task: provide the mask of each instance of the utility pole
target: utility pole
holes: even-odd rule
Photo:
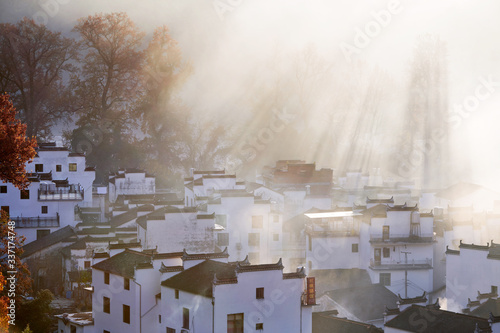
[[[411,254],[411,252],[407,251],[402,251],[400,252],[405,254],[405,298],[408,298],[407,294],[408,280],[407,275],[408,277],[407,264],[408,264],[407,257],[408,254]]]

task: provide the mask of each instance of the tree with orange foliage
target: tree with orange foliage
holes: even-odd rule
[[[21,123],[20,119],[16,119],[16,111],[9,99],[9,95],[4,94],[0,96],[0,180],[8,181],[20,189],[26,188],[29,184],[26,176],[26,172],[25,168],[26,164],[32,161],[36,154],[35,148],[37,147],[36,138],[26,138],[26,125]]]
[[[13,183],[13,185],[21,189],[26,188],[29,184],[25,168],[27,162],[31,162],[36,154],[35,148],[37,144],[34,138],[26,138],[26,125],[16,118],[16,112],[6,93],[0,96],[0,180]],[[0,258],[3,258],[0,262],[0,330],[6,333],[9,320],[7,307],[14,299],[17,308],[21,302],[21,297],[30,291],[32,283],[27,265],[21,263],[20,259],[24,237],[18,238],[10,221],[7,212],[0,210]],[[7,280],[14,275],[7,272],[15,272],[15,291],[7,287]]]

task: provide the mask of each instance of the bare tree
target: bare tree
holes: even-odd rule
[[[7,23],[0,24],[0,88],[9,93],[15,106],[19,110],[21,119],[27,124],[27,136],[36,136],[42,139],[49,137],[51,133],[50,128],[68,109],[67,89],[63,83],[65,74],[72,73],[75,69],[71,62],[76,59],[77,53],[74,40],[63,37],[58,33],[50,31],[46,26],[37,24],[31,19],[25,18],[14,25]]]

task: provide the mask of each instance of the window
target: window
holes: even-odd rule
[[[130,279],[128,278],[124,278],[124,289],[126,290],[130,290]]]
[[[229,234],[227,233],[218,233],[217,236],[217,245],[220,246],[228,246],[229,244]]]
[[[77,326],[71,325],[70,326],[70,333],[76,333],[77,332],[76,327]]]
[[[62,165],[56,165],[56,172],[61,172],[62,170]]]
[[[47,214],[48,212],[48,206],[41,206],[41,213],[43,214]]]
[[[185,308],[183,308],[183,323],[182,328],[187,329],[189,329],[189,309]]]
[[[379,278],[379,283],[385,286],[390,286],[391,284],[391,273],[380,273]]]
[[[76,172],[77,170],[77,163],[69,163],[69,171],[72,172]]]
[[[260,244],[260,233],[249,233],[248,238],[248,245],[251,246],[259,246]]]
[[[279,221],[279,215],[274,215],[273,217],[273,221],[274,223],[278,223]]]
[[[260,288],[256,288],[256,299],[264,299],[264,288],[262,287]]]
[[[383,240],[388,240],[389,238],[389,226],[383,226],[383,234],[382,236]]]
[[[273,241],[279,241],[279,234],[273,234]]]
[[[175,289],[175,299],[179,299],[179,290],[177,289]]]
[[[104,330],[103,329],[103,333],[110,333],[110,331]]]
[[[84,267],[85,269],[89,269],[91,265],[91,261],[84,261]]]
[[[42,238],[50,234],[50,230],[48,229],[40,229],[38,230],[37,231],[37,240]]]
[[[312,236],[310,235],[308,235],[308,250],[311,251],[312,251]]]
[[[7,193],[7,186],[3,185],[1,186],[0,187],[0,193]]]
[[[123,305],[123,322],[129,324],[130,324],[130,306],[126,305]]]
[[[166,329],[166,333],[174,333],[177,331],[175,329],[167,327]]]
[[[390,248],[383,248],[383,257],[385,258],[389,258],[390,256]]]
[[[252,216],[252,228],[256,228],[259,229],[263,228],[263,216]]]
[[[227,226],[227,216],[225,215],[216,215],[216,224],[223,226],[225,229]]]
[[[158,316],[159,323],[161,323],[161,315]]]
[[[10,214],[10,210],[9,206],[1,206],[0,209],[1,210],[5,211],[7,214]]]
[[[107,272],[105,272],[104,275],[104,283],[109,285],[110,278],[110,274]]]
[[[43,164],[35,164],[35,172],[43,172]]]
[[[359,251],[358,247],[358,243],[353,243],[352,246],[352,253],[357,253]]]
[[[236,314],[228,314],[227,317],[227,333],[243,333],[243,325],[244,315],[243,313],[240,313]]]
[[[110,311],[110,298],[104,296],[103,299],[103,311],[104,313],[108,313],[109,315]]]
[[[256,330],[263,330],[263,323],[256,323]]]
[[[260,253],[258,252],[249,252],[248,255],[248,260],[253,264],[258,264],[260,261]]]
[[[30,197],[30,195],[29,190],[20,190],[20,199],[29,199]]]
[[[496,294],[497,294],[498,290],[498,287],[493,285],[491,287],[491,293]]]

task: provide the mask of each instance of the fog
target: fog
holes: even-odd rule
[[[195,115],[225,123],[229,131],[236,131],[232,153],[237,158],[221,162],[229,170],[238,170],[241,164],[258,167],[281,158],[302,159],[341,171],[356,168],[367,172],[374,168],[381,168],[386,176],[397,178],[409,175],[401,170],[401,164],[408,160],[411,151],[402,154],[405,129],[412,126],[408,121],[409,88],[413,61],[419,37],[437,38],[445,44],[444,61],[446,91],[443,96],[448,105],[436,119],[429,110],[410,115],[415,119],[438,120],[432,125],[449,133],[446,138],[429,145],[430,134],[417,132],[410,145],[423,141],[425,158],[440,166],[449,178],[442,186],[459,181],[475,182],[493,189],[500,189],[500,178],[497,174],[500,158],[495,152],[500,142],[495,126],[498,122],[499,93],[500,23],[496,16],[500,10],[500,3],[492,0],[478,2],[445,0],[439,1],[297,1],[231,0],[193,1],[148,0],[143,2],[118,0],[102,1],[58,0],[24,1],[2,0],[0,10],[0,21],[14,23],[26,15],[66,35],[76,37],[71,31],[78,18],[100,12],[125,12],[150,38],[154,27],[166,24],[182,49],[183,56],[193,64],[193,74],[182,89],[181,97]],[[409,177],[427,177],[422,167],[426,162],[413,161]],[[457,112],[457,105],[468,106],[471,112]]]

